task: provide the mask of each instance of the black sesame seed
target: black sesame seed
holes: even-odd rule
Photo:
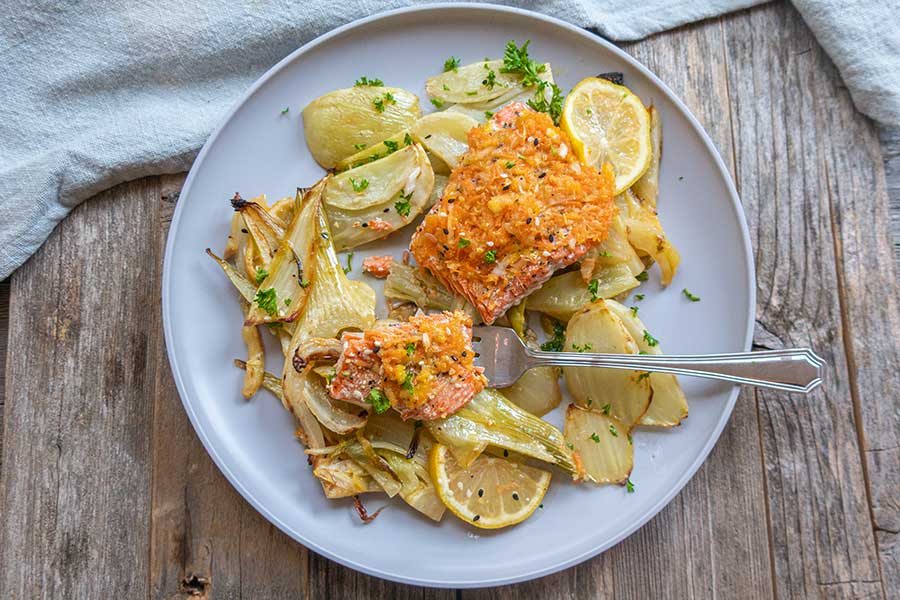
[[[479,497],[483,497],[484,493],[484,491],[483,489],[479,489],[478,491],[478,495]]]
[[[248,230],[244,228],[242,228],[241,231],[242,233],[247,234],[248,232]]]
[[[532,222],[532,218],[530,217],[529,216],[526,220],[526,224],[530,224]]]
[[[384,214],[385,213],[388,213],[390,209],[388,208],[387,208],[383,209]]]
[[[458,361],[458,359],[455,355],[451,355],[450,357],[454,362],[457,361]]]
[[[555,240],[555,236],[552,234],[550,234],[548,238],[549,240],[549,242],[553,243]]]
[[[507,191],[510,187],[511,184],[507,183],[502,188],[503,191]]]
[[[475,515],[473,518],[473,522],[478,522],[476,521],[480,520],[480,515]]]
[[[465,351],[464,350],[461,354],[462,357],[467,357],[467,352]]]
[[[538,177],[540,179],[544,178],[546,176],[546,172],[543,172],[539,174]]]
[[[455,202],[455,198],[450,198],[447,200],[448,204],[451,204]]]
[[[517,493],[515,492],[513,492],[512,497],[515,501],[518,501],[519,499],[519,497]]]
[[[366,222],[362,223],[361,225],[363,228],[367,228],[368,227],[368,223],[364,223]]]
[[[505,458],[509,456],[509,454],[508,450],[504,449],[503,454]]]
[[[449,235],[449,230],[446,228],[445,228],[442,230],[445,235]]]

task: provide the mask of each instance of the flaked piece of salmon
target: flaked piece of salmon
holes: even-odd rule
[[[468,134],[469,149],[452,172],[440,201],[432,208],[414,234],[409,247],[419,266],[428,270],[448,288],[472,302],[488,325],[544,282],[557,270],[572,264],[605,239],[616,208],[613,201],[614,177],[608,164],[599,172],[582,164],[574,154],[570,140],[545,114],[536,112],[517,102],[498,112],[490,123],[473,129]]]
[[[393,257],[389,255],[368,256],[363,260],[362,267],[365,272],[368,273],[374,277],[382,279],[387,277],[390,273],[390,268],[393,261]]]
[[[387,325],[366,331],[362,334],[343,334],[343,352],[336,365],[336,373],[328,388],[333,398],[358,404],[366,401],[375,390],[381,390],[403,419],[433,420],[448,416],[463,406],[487,384],[482,369],[474,365],[474,353],[472,349],[472,319],[463,312],[445,312],[441,314],[412,316],[408,322]]]

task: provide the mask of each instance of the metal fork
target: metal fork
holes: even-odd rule
[[[539,366],[561,366],[594,367],[647,371],[708,378],[786,391],[808,393],[821,384],[825,362],[809,348],[801,348],[720,354],[693,355],[609,354],[537,351],[526,346],[512,328],[484,326],[473,328],[473,348],[475,352],[475,364],[484,368],[484,373],[492,387],[505,387],[513,384],[529,369]]]

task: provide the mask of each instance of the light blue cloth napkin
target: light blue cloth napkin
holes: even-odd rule
[[[0,249],[0,280],[7,276],[37,250],[55,226],[77,203],[119,183],[148,175],[186,171],[202,144],[235,100],[267,68],[304,43],[341,24],[410,2],[406,1],[326,0],[149,0],[70,2],[51,0],[18,0],[6,3],[0,13]],[[798,9],[840,71],[860,111],[885,123],[900,123],[900,39],[896,12],[883,0],[793,0]],[[612,40],[632,40],[689,22],[758,4],[764,0],[568,0],[523,0],[510,3],[548,14],[597,31]]]

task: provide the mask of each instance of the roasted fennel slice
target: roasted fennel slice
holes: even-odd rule
[[[504,93],[490,100],[481,102],[470,102],[455,104],[449,107],[446,112],[455,112],[467,115],[481,123],[487,121],[497,112],[506,106],[514,102],[526,103],[540,99],[539,93],[547,103],[552,99],[552,87],[546,86],[540,90],[537,85],[526,87],[520,85],[510,88]],[[548,83],[554,83],[553,76],[549,63],[544,63],[544,72],[538,73],[537,78]]]
[[[428,273],[412,266],[393,261],[390,269],[390,273],[385,280],[384,293],[387,298],[403,302],[410,302],[425,310],[444,310],[448,311],[461,310],[473,317],[476,321],[481,322],[476,309],[464,299],[453,294],[432,276]]]
[[[303,119],[306,141],[315,160],[325,168],[333,168],[343,159],[354,154],[360,149],[377,144],[410,127],[421,115],[418,98],[415,94],[399,88],[378,86],[356,86],[351,88],[335,90],[312,101],[303,111]]]
[[[596,409],[622,422],[625,429],[624,433],[628,433],[646,411],[651,399],[651,391],[648,373],[628,370],[581,367],[563,367],[567,387],[577,402],[582,406]],[[620,319],[608,306],[606,300],[600,300],[591,303],[572,317],[567,326],[564,350],[570,352],[586,352],[622,354],[638,354],[639,347]]]
[[[580,273],[573,271],[552,277],[540,288],[529,296],[526,301],[526,308],[546,314],[562,321],[568,321],[574,313],[593,300],[600,298],[612,298],[638,286],[639,282],[625,262],[611,265],[598,265],[592,275],[590,280],[587,284]]]
[[[686,398],[676,377],[670,374],[650,372],[649,380],[652,391],[651,403],[646,412],[640,419],[637,424],[651,426],[669,427],[677,425],[688,416],[688,404]],[[651,335],[643,335],[648,331],[646,327],[633,311],[617,302],[608,301],[607,305],[621,320],[638,345],[640,351],[647,354],[662,354],[662,350],[658,341]]]
[[[584,471],[584,479],[597,483],[624,483],[628,478],[633,466],[633,446],[630,434],[622,423],[598,410],[588,410],[572,404],[567,408],[564,426],[565,438],[573,446],[577,462]]]
[[[615,198],[627,230],[629,243],[640,253],[647,255],[659,264],[661,272],[661,279],[663,286],[671,283],[680,262],[680,254],[667,238],[658,217],[655,209],[649,202],[645,203],[640,201],[629,189]]]
[[[557,466],[574,476],[578,476],[571,450],[567,447],[562,433],[552,425],[511,403],[498,390],[486,389],[477,394],[472,400],[452,416],[427,423],[428,428],[437,441],[450,447],[472,448],[489,445],[543,461]]]
[[[467,115],[454,112],[439,112],[427,115],[418,120],[411,130],[413,138],[420,143],[432,154],[437,157],[452,169],[458,165],[460,157],[468,150],[467,133],[479,123]]]
[[[407,128],[378,143],[363,147],[362,143],[355,147],[361,148],[355,153],[343,159],[337,163],[334,170],[339,172],[358,167],[380,159],[393,153],[403,147],[412,145],[415,141]]]
[[[299,190],[297,202],[302,206],[295,214],[269,265],[267,275],[259,284],[245,323],[251,325],[278,322],[291,322],[303,311],[308,295],[308,282],[314,273],[312,257],[315,251],[317,238],[316,223],[321,212],[320,199],[326,180],[322,180],[304,194],[301,200]]]
[[[492,100],[522,87],[521,83],[522,77],[518,74],[501,72],[504,65],[503,60],[493,60],[480,62],[454,68],[426,80],[425,89],[430,97],[446,103],[478,103]]]
[[[382,238],[410,223],[423,211],[429,200],[434,186],[434,174],[423,147],[412,144],[384,158],[341,173],[329,179],[322,197],[336,250],[346,250]]]
[[[661,122],[658,110],[653,105],[648,109],[650,116],[650,128],[652,153],[650,167],[633,185],[631,189],[643,202],[654,208],[656,207],[659,194],[659,168],[661,159],[662,143],[662,133]]]

